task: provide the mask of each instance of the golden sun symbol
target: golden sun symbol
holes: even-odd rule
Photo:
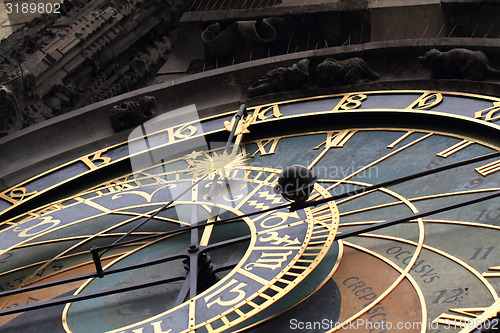
[[[218,174],[220,178],[225,178],[228,173],[233,170],[239,168],[244,167],[246,160],[244,155],[240,153],[238,154],[233,154],[225,151],[220,154],[214,152],[212,155],[205,153],[205,158],[202,160],[190,160],[192,169],[188,172],[193,175],[193,178],[203,177],[208,176],[211,178]]]

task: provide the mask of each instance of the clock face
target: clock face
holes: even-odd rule
[[[287,208],[268,210],[287,203],[274,189],[282,169],[295,164],[306,166],[318,178],[309,200],[322,199],[499,151],[498,100],[488,97],[446,93],[405,91],[346,94],[278,103],[250,108],[239,124],[235,135],[242,151],[229,157],[220,149],[200,149],[177,154],[132,174],[129,159],[170,147],[185,146],[201,137],[209,142],[225,140],[234,123],[233,112],[158,130],[150,142],[160,142],[139,153],[125,149],[130,142],[102,149],[43,173],[1,193],[2,227],[0,234],[0,295],[2,331],[89,332],[152,332],[273,331],[444,332],[467,331],[498,313],[500,214],[498,197],[413,219],[413,214],[484,196],[500,189],[500,161],[498,157],[472,163],[294,211]],[[340,240],[334,237],[358,228],[404,217],[406,222]],[[98,247],[99,260],[92,256],[91,247]],[[99,276],[96,261],[103,265],[103,274]]]

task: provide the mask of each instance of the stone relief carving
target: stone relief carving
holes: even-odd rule
[[[378,80],[380,76],[372,69],[366,61],[361,58],[355,57],[343,60],[337,60],[330,58],[326,59],[314,68],[314,72],[310,73],[309,67],[314,67],[308,59],[303,59],[290,67],[281,67],[271,70],[248,87],[248,95],[251,97],[283,91],[299,89],[308,84],[312,86],[322,86],[345,85]]]
[[[248,94],[250,97],[284,91],[297,89],[301,88],[303,84],[307,82],[309,77],[309,59],[302,59],[302,60],[294,64],[290,67],[280,67],[270,71],[251,85],[248,90]]]
[[[124,102],[119,105],[115,105],[110,112],[110,119],[112,127],[115,132],[118,132],[135,127],[156,116],[157,112],[156,107],[156,99],[152,96],[143,96],[138,102],[134,101],[130,101]]]
[[[341,85],[353,84],[377,80],[379,79],[379,75],[374,71],[366,61],[358,57],[354,57],[343,60],[337,60],[330,58],[326,59],[315,68],[315,74],[317,83],[324,86]]]
[[[433,78],[448,79],[456,79],[481,80],[492,77],[500,78],[500,71],[490,67],[488,57],[481,51],[475,51],[463,48],[455,48],[445,52],[435,49],[428,50],[423,56],[418,57],[420,63],[431,70]]]

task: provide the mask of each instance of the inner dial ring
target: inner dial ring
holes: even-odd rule
[[[184,326],[174,327],[174,331],[183,331],[206,327],[219,331],[241,323],[279,300],[315,270],[325,256],[329,255],[338,224],[338,211],[334,202],[330,203],[300,212],[291,213],[284,209],[260,215],[252,219],[244,218],[251,232],[250,246],[245,255],[235,269],[216,284],[193,299],[175,308],[136,324],[115,330],[119,332],[140,329],[141,325],[152,326],[159,325],[168,330],[164,325],[172,323],[169,317],[187,318]],[[107,207],[108,213],[124,212],[123,208],[126,203],[119,204],[120,200],[134,196],[135,204],[128,207],[136,207],[141,200],[147,205],[154,201],[159,205],[164,204],[165,198],[154,198],[161,193],[160,189],[164,184],[145,186],[139,196],[137,188],[123,188],[119,195],[115,192],[93,197],[89,196],[82,202],[48,213],[61,222],[52,230],[45,231],[29,239],[31,243],[39,237],[50,237],[51,233],[64,232],[66,226],[74,226],[82,222],[90,224],[90,219],[86,218],[81,221],[65,221],[64,217],[70,208],[74,210],[80,205]],[[232,172],[232,179],[238,179],[237,174],[248,175],[246,180],[252,188],[236,209],[227,209],[238,215],[255,211],[263,204],[278,203],[278,197],[271,194],[281,170],[268,168],[244,167]],[[177,205],[210,205],[202,200],[180,201]],[[70,332],[71,311],[62,319],[66,329]],[[322,198],[330,194],[317,184],[313,193],[319,193]],[[47,216],[43,215],[31,222],[25,221],[26,228]],[[191,181],[176,180],[176,184],[190,185]],[[195,311],[204,305],[209,311]],[[298,244],[285,241],[289,239],[298,240]],[[229,317],[235,313],[239,315],[237,319]],[[178,317],[180,312],[184,316]]]
[[[376,306],[382,301],[406,278],[412,278],[410,273],[424,246],[425,230],[423,220],[420,218],[416,220],[418,227],[418,239],[415,243],[415,249],[410,260],[403,269],[399,269],[400,274],[376,299],[371,300],[370,304],[347,318],[340,318],[342,321],[337,324],[339,328],[335,327],[328,332],[335,332],[344,327],[348,327],[350,323],[354,322],[359,318]],[[341,210],[342,204],[373,192],[379,191],[392,197],[398,200],[396,204],[400,203],[407,206],[411,211],[411,213],[418,213],[418,208],[407,199],[401,195],[387,188],[379,188],[375,191],[367,192],[338,201],[337,204]],[[349,184],[366,187],[373,185],[368,183],[363,182],[336,180],[329,180],[321,179],[317,182],[323,184],[333,183],[333,186],[326,186],[327,190],[335,187],[335,184]],[[425,325],[427,315],[425,305],[425,300],[419,290],[418,295],[422,308],[422,325]],[[352,226],[355,228],[361,225],[366,225],[370,223],[382,222],[379,221],[357,223],[344,223],[339,225],[339,228]],[[357,237],[371,237],[371,234],[362,234]],[[380,207],[371,208],[369,207],[363,210],[383,208],[383,205]],[[412,282],[413,286],[418,289],[418,285]],[[399,267],[394,263],[392,263],[393,267]],[[340,213],[341,218],[345,213]],[[369,252],[366,248],[365,250]]]

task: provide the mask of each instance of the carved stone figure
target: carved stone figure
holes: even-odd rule
[[[112,127],[115,132],[119,132],[131,128],[135,127],[156,116],[156,99],[151,96],[144,96],[138,101],[140,102],[132,101],[124,102],[119,105],[114,105],[110,113],[110,118]]]
[[[290,67],[280,67],[270,71],[251,85],[248,90],[248,95],[251,97],[283,91],[298,89],[309,79],[309,59],[302,59],[302,60],[294,64]]]
[[[330,58],[326,59],[315,68],[315,75],[318,82],[321,85],[329,86],[334,85],[340,85],[353,84],[362,82],[373,81],[379,79],[379,75],[373,70],[366,61],[358,57],[354,57],[343,60],[337,60]]]
[[[480,51],[475,51],[463,48],[457,48],[443,52],[436,49],[432,49],[418,58],[421,64],[428,68],[432,71],[432,77],[437,78],[477,80],[481,80],[490,77],[500,77],[500,71],[494,69],[490,67],[488,59],[484,53]]]

